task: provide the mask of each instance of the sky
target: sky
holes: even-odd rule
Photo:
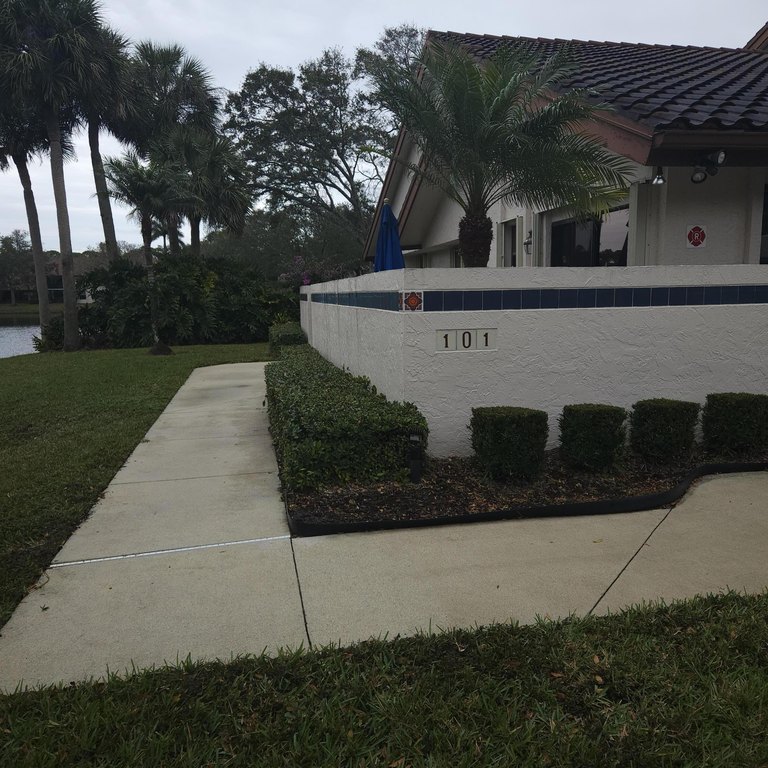
[[[106,22],[134,41],[149,39],[161,43],[179,43],[205,63],[218,87],[237,91],[247,71],[263,63],[290,68],[315,57],[328,47],[339,47],[351,56],[358,46],[371,46],[385,27],[406,23],[438,30],[538,37],[732,47],[742,47],[768,19],[766,0],[734,0],[726,4],[719,0],[645,0],[633,2],[614,0],[547,0],[536,2],[489,0],[477,4],[463,0],[323,0],[270,0],[102,0],[102,12]],[[104,240],[95,199],[87,140],[82,134],[76,141],[77,159],[65,166],[73,245],[77,252]],[[40,216],[44,249],[59,249],[49,164],[42,160],[30,169]],[[0,235],[15,229],[27,229],[21,186],[13,168],[0,175]],[[126,219],[126,209],[113,205],[118,240],[140,243],[138,224]],[[120,155],[121,147],[113,138],[105,136],[102,142],[103,155]]]

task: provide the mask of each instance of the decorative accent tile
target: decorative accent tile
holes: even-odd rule
[[[423,311],[423,292],[419,291],[403,292],[403,306],[406,311]]]

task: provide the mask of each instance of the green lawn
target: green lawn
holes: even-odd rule
[[[38,304],[34,304],[18,303],[14,305],[4,303],[0,305],[0,318],[11,315],[16,319],[26,318],[35,319],[39,316]],[[57,303],[52,303],[50,307],[52,315],[63,314],[63,304]]]
[[[0,360],[0,627],[8,619],[13,609],[98,498],[104,488],[193,369],[205,365],[268,359],[267,344],[247,345],[179,347],[171,357],[152,357],[144,350],[127,350],[31,355]]]
[[[768,764],[768,597],[726,596],[633,611],[614,616],[522,627],[503,626],[383,642],[373,641],[348,648],[284,655],[278,658],[242,658],[229,663],[189,664],[110,682],[36,691],[0,698],[0,764],[17,768],[83,766],[259,766],[288,766],[475,767],[569,766],[755,768]]]

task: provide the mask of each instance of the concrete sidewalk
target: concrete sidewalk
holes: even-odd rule
[[[725,589],[760,591],[768,586],[765,552],[768,546],[768,473],[734,475],[702,481],[676,508],[612,516],[515,521],[291,540],[284,516],[264,405],[263,363],[198,368],[184,385],[116,476],[86,522],[70,538],[36,588],[20,605],[0,635],[0,688],[77,680],[185,658],[229,658],[232,654],[341,642],[448,627],[608,611],[658,596],[669,599]]]

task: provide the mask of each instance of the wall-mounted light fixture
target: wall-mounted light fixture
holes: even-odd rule
[[[655,175],[651,181],[651,184],[657,186],[666,184],[666,180],[664,176],[662,166],[657,166]]]
[[[707,169],[703,166],[696,166],[693,171],[690,178],[692,183],[697,184],[701,184],[707,180]]]
[[[531,255],[532,241],[533,243],[532,236],[532,232],[533,231],[529,230],[526,237],[523,242],[524,251],[526,255]]]
[[[713,176],[717,175],[720,166],[724,164],[727,158],[726,150],[720,149],[711,152],[704,156],[703,161],[695,167],[691,175],[691,181],[695,184],[700,184],[707,180],[707,176]]]

